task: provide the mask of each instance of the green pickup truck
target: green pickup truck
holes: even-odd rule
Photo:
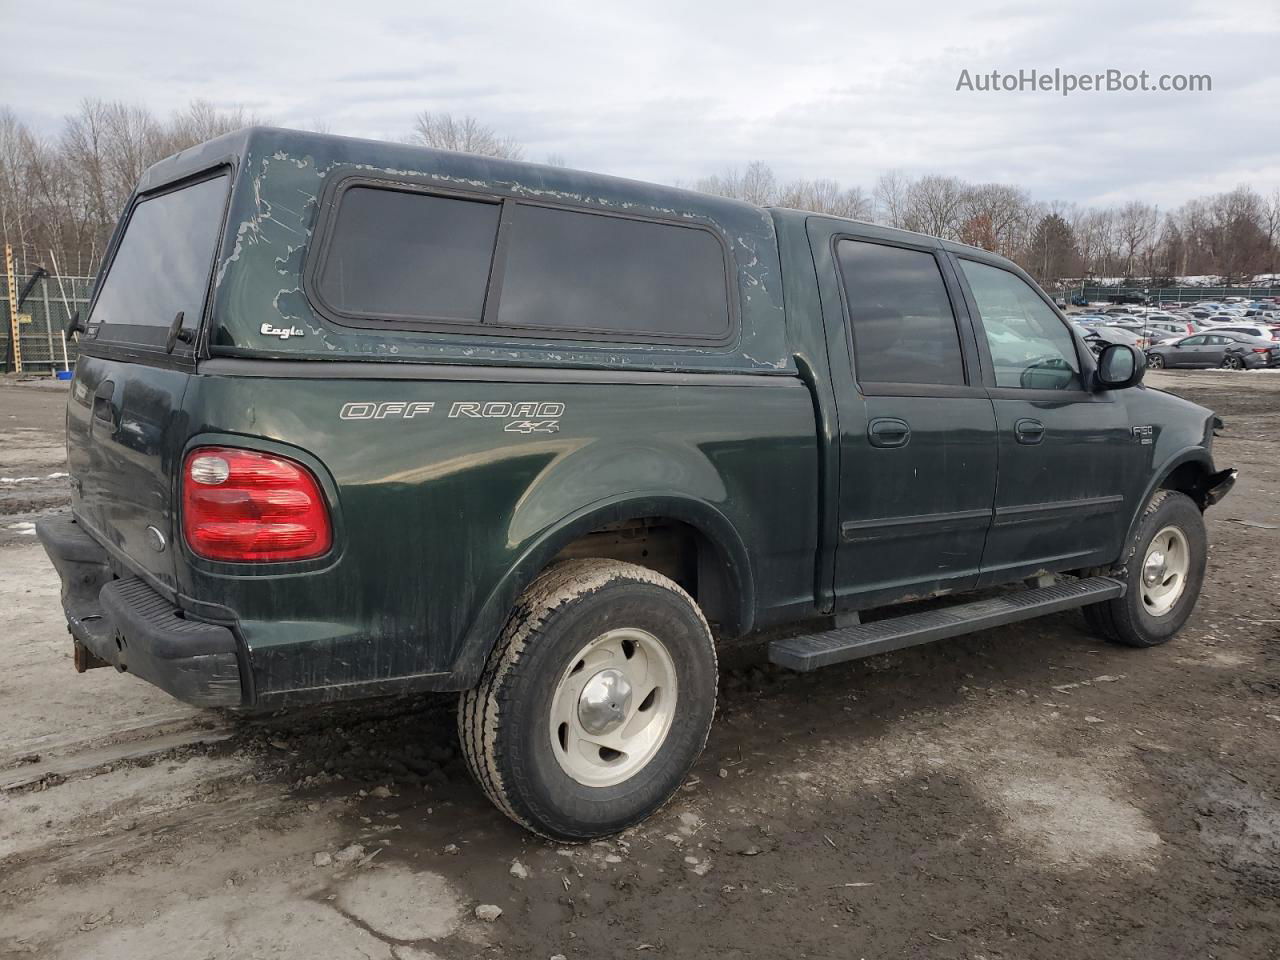
[[[880,226],[558,168],[287,130],[249,128],[172,156],[147,171],[115,230],[84,326],[66,414],[73,509],[38,526],[59,575],[78,669],[113,664],[193,704],[255,710],[421,690],[460,691],[459,734],[474,777],[505,814],[542,835],[575,841],[613,833],[649,815],[675,791],[702,749],[716,708],[718,641],[770,628],[769,659],[799,671],[1079,606],[1098,635],[1138,647],[1167,641],[1189,617],[1202,583],[1207,547],[1201,512],[1230,489],[1235,472],[1214,468],[1212,412],[1142,384],[1142,356],[1117,344],[1095,359],[1032,280],[1011,262],[977,249]]]

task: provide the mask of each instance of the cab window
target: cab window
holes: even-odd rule
[[[937,261],[929,252],[861,241],[840,240],[837,246],[837,258],[845,290],[853,342],[854,366],[859,383],[965,385],[964,366],[954,313]]]
[[[1036,389],[1081,389],[1080,367],[1073,336],[1057,315],[1029,284],[1009,271],[974,261],[961,259],[961,264],[976,303],[991,356],[997,387]]]

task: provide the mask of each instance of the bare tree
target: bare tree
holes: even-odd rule
[[[850,219],[869,220],[873,217],[873,205],[869,196],[860,187],[842,188],[837,181],[829,179],[797,180],[789,183],[780,191],[777,203],[781,206],[812,211]]]
[[[963,223],[968,229],[961,232],[964,241],[1012,257],[1016,256],[1028,241],[1031,223],[1039,219],[1031,216],[1031,200],[1024,191],[1006,184],[990,183],[969,187],[963,191],[961,200]]]
[[[910,180],[899,170],[890,170],[879,177],[873,190],[873,196],[876,217],[881,222],[892,227],[901,228],[905,227],[907,215]]]
[[[173,146],[173,152],[261,122],[256,116],[246,113],[242,107],[235,107],[221,111],[208,100],[198,99],[192,101],[185,110],[176,112],[161,137],[161,141],[168,141],[165,146]]]
[[[446,112],[423,112],[417,115],[411,141],[435,148],[481,155],[504,159],[523,159],[523,149],[513,138],[501,136],[492,128],[470,115],[456,117]]]
[[[742,172],[734,167],[721,173],[702,178],[695,182],[694,189],[706,193],[741,200],[763,206],[773,205],[777,199],[777,181],[772,169],[761,161],[751,161]]]
[[[1268,259],[1268,272],[1275,276],[1280,270],[1280,186],[1276,186],[1273,190],[1265,206],[1263,214],[1269,254]]]
[[[907,191],[907,205],[904,222],[907,229],[949,239],[958,239],[963,219],[963,205],[968,189],[958,178],[936,175],[928,175],[912,183]]]
[[[1158,210],[1150,205],[1137,200],[1128,202],[1118,211],[1116,221],[1119,239],[1122,245],[1124,258],[1124,277],[1132,277],[1139,256],[1153,239],[1158,222]]]

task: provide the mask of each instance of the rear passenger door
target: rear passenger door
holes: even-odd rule
[[[1125,500],[1140,448],[1134,439],[1122,391],[1088,391],[1085,382],[1086,366],[1068,325],[1028,279],[1003,266],[961,256],[955,259],[973,317],[998,433],[998,475],[994,516],[982,562],[982,585],[1009,581],[1046,571],[1070,570],[1115,560],[1133,507]]]
[[[840,492],[835,587],[837,609],[858,609],[943,590],[964,590],[975,585],[992,510],[996,464],[995,426],[991,405],[980,382],[976,347],[955,279],[940,249],[927,243],[906,243],[868,227],[866,233],[846,233],[851,224],[811,217],[809,231],[818,271],[839,423]]]

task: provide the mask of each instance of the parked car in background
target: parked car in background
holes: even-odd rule
[[[1149,346],[1146,350],[1149,366],[1153,368],[1200,368],[1255,369],[1280,366],[1280,345],[1244,334],[1214,330],[1173,341]]]
[[[1147,332],[1160,334],[1162,339],[1164,334],[1174,337],[1180,337],[1190,335],[1200,331],[1200,325],[1190,320],[1163,315],[1159,317],[1148,317],[1146,325]]]
[[[1137,333],[1123,328],[1106,325],[1099,325],[1082,329],[1081,334],[1086,344],[1095,355],[1100,355],[1101,351],[1111,344],[1126,344],[1142,351],[1149,345],[1149,341]]]
[[[1265,340],[1280,341],[1280,326],[1262,325],[1225,325],[1215,328],[1215,332],[1226,332],[1239,333]]]

